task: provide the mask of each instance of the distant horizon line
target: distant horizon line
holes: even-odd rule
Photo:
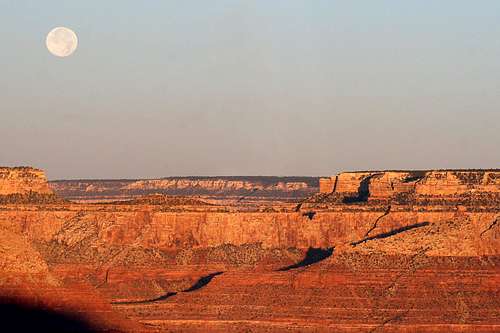
[[[197,176],[192,175],[188,176],[172,176],[145,178],[77,178],[59,179],[47,180],[50,182],[77,181],[130,181],[153,180],[182,179],[219,179],[252,178],[269,178],[292,179],[317,179],[330,176],[287,176],[265,175],[220,175],[222,176],[214,175],[199,175]]]
[[[327,178],[344,173],[369,173],[392,172],[430,172],[434,171],[439,172],[447,171],[468,172],[500,172],[500,168],[472,168],[468,169],[464,168],[455,169],[445,168],[443,169],[396,169],[374,170],[364,170],[342,171],[329,175],[313,176],[296,176],[256,175],[206,175],[174,176],[170,176],[146,178],[79,178],[59,179],[47,180],[50,182],[79,181],[130,181],[157,180],[180,179],[196,179],[200,180],[205,179],[234,179],[245,178],[249,179],[254,178],[264,178],[287,179],[294,179],[298,180],[303,179],[314,179]]]

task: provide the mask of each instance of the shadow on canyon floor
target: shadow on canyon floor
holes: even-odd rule
[[[319,248],[313,248],[311,246],[308,250],[304,259],[297,263],[289,266],[278,269],[278,271],[287,271],[298,268],[309,266],[313,264],[317,263],[329,257],[333,254],[334,249],[333,247],[325,249]]]
[[[3,332],[30,332],[51,333],[55,332],[60,333],[78,333],[97,332],[100,331],[83,319],[78,316],[78,314],[65,313],[48,309],[34,305],[23,304],[14,299],[6,298],[0,298],[0,312],[2,315],[1,326]]]
[[[308,220],[313,220],[313,219],[316,214],[317,213],[313,211],[310,211],[302,213],[302,216],[307,217],[310,219]]]
[[[219,271],[202,277],[194,284],[190,288],[180,291],[185,293],[192,292],[202,288],[210,283],[215,276],[222,275],[224,272]],[[111,304],[119,305],[140,304],[145,304],[157,302],[165,300],[178,294],[180,292],[168,292],[168,293],[152,299],[136,301],[132,301],[112,302]]]
[[[212,273],[206,276],[200,278],[194,285],[189,288],[185,290],[182,291],[184,292],[191,292],[199,289],[205,286],[212,281],[212,279],[216,276],[223,274],[224,272],[219,271],[219,272]]]
[[[396,229],[392,230],[388,232],[379,234],[361,239],[361,240],[354,242],[350,243],[353,247],[371,240],[388,238],[397,234],[408,231],[414,229],[426,226],[430,224],[429,222],[420,222],[422,223],[418,223],[406,226]]]

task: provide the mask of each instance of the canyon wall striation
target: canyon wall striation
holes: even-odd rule
[[[329,178],[320,178],[320,193],[328,194],[333,193],[349,198],[364,200],[390,199],[405,195],[439,197],[447,197],[452,198],[457,196],[470,195],[495,194],[500,192],[500,170],[439,170],[437,171],[381,171],[359,172],[345,172]]]
[[[386,214],[383,210],[317,211],[312,219],[300,212],[262,213],[238,212],[159,212],[153,207],[123,207],[119,209],[97,206],[92,208],[75,206],[70,209],[55,207],[42,211],[19,208],[15,211],[0,210],[0,223],[14,232],[22,233],[32,241],[60,247],[65,256],[72,252],[75,245],[82,246],[81,241],[91,239],[95,251],[111,247],[131,247],[175,252],[190,249],[208,248],[226,245],[241,246],[247,244],[257,244],[264,249],[283,248],[294,248],[306,250],[310,248],[327,248],[347,245],[362,241],[369,236],[384,234],[396,230],[409,235],[416,234],[419,228],[425,232],[419,242],[434,242],[435,248],[429,250],[428,255],[455,256],[477,256],[498,254],[498,240],[500,236],[498,228],[488,229],[500,216],[498,211],[476,213],[451,210],[442,211],[394,210]],[[432,235],[436,228],[441,228],[441,234]],[[401,253],[412,252],[402,248]],[[448,226],[452,222],[457,225]],[[82,260],[90,259],[83,256]]]

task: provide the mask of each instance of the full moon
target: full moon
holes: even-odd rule
[[[47,34],[46,41],[46,45],[49,52],[56,56],[61,57],[66,57],[72,54],[76,50],[78,43],[78,39],[76,34],[70,29],[63,27],[56,27]]]

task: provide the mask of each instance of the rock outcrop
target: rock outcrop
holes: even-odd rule
[[[100,199],[127,198],[151,194],[184,195],[200,195],[222,197],[236,196],[276,198],[304,198],[318,191],[318,177],[284,177],[250,176],[248,177],[172,177],[159,179],[139,180],[88,180],[52,181],[51,185],[57,194],[67,199],[90,200]]]
[[[152,190],[175,189],[199,188],[211,191],[256,190],[279,191],[294,191],[308,188],[308,184],[305,182],[291,182],[279,181],[273,184],[264,184],[257,181],[216,179],[160,179],[158,180],[143,180],[137,181],[123,187],[124,190]]]
[[[0,195],[6,195],[19,194],[23,195],[31,193],[42,194],[53,194],[53,192],[49,186],[44,172],[41,170],[29,167],[15,167],[11,168],[7,167],[0,167]]]
[[[320,193],[328,194],[334,193],[345,198],[362,201],[388,199],[405,196],[455,197],[465,195],[500,194],[500,170],[439,170],[437,171],[383,171],[361,172],[345,172],[333,177],[320,179]]]

